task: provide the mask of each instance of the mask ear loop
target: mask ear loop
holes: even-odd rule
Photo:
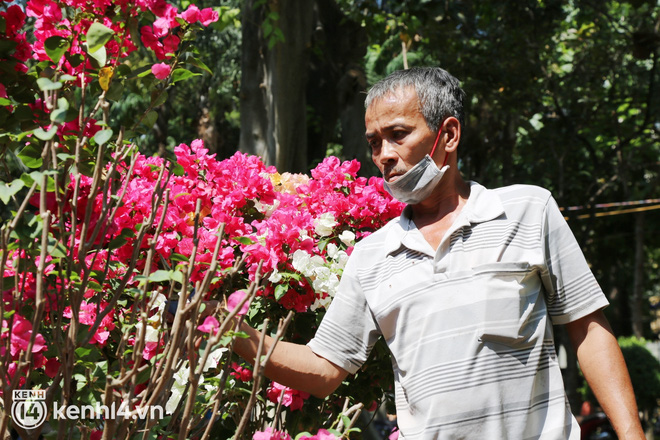
[[[433,158],[432,157],[439,142],[440,137],[442,133],[442,128],[444,123],[444,119],[441,124],[431,152],[429,157]],[[442,168],[447,164],[448,158],[448,154],[446,154],[445,157],[443,164],[441,168]]]

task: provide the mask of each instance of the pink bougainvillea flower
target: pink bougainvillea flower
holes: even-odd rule
[[[56,376],[61,364],[56,358],[51,358],[46,361],[45,368],[45,373],[48,377],[53,378]]]
[[[310,436],[303,435],[299,437],[299,440],[339,440],[339,437],[338,437],[327,430],[325,429],[320,429],[316,435]]]
[[[181,14],[181,17],[187,22],[192,24],[198,21],[200,21],[201,17],[202,17],[199,9],[196,5],[191,4],[186,11]]]
[[[11,336],[10,353],[13,358],[17,358],[21,351],[26,351],[29,347],[30,340],[32,336],[33,331],[31,322],[16,313],[14,317]],[[44,338],[41,334],[37,334],[31,350],[34,353],[45,351],[47,347]],[[6,328],[10,327],[7,321],[3,321],[2,327]],[[9,333],[3,333],[4,338]]]
[[[230,375],[244,382],[250,382],[253,378],[253,372],[249,369],[242,366],[234,362],[231,367],[234,371]]]
[[[202,324],[198,326],[198,330],[202,332],[207,333],[213,334],[217,330],[219,326],[219,322],[218,321],[215,317],[211,316],[207,316]]]
[[[267,396],[270,401],[277,403],[280,399],[281,395],[281,404],[287,407],[294,411],[302,408],[304,401],[310,397],[310,394],[306,392],[293,389],[285,386],[276,382],[273,382],[267,391]]]
[[[247,293],[242,290],[240,290],[233,293],[228,297],[227,302],[227,308],[231,311],[235,310],[241,302],[245,297]],[[236,314],[241,315],[245,315],[249,308],[249,304],[247,300]]]
[[[267,427],[264,431],[259,431],[255,432],[253,436],[253,440],[291,440],[290,435],[284,432],[275,430],[271,427]]]
[[[150,360],[157,354],[159,346],[159,342],[155,342],[147,341],[143,350],[143,358],[146,360]]]
[[[107,306],[107,302],[101,301],[99,305],[89,302],[83,301],[80,305],[80,309],[78,313],[78,318],[80,323],[91,326],[95,324],[98,312]],[[100,345],[105,345],[110,334],[110,331],[114,330],[115,326],[114,317],[114,311],[112,311],[102,318],[101,323],[93,337],[90,339],[90,343],[96,343]],[[66,307],[63,312],[63,316],[69,318],[73,318],[71,307]]]
[[[154,35],[159,38],[165,36],[169,33],[170,27],[170,21],[166,18],[162,17],[153,22],[153,27]]]
[[[23,27],[25,20],[26,16],[20,6],[16,5],[10,5],[6,12],[0,12],[0,16],[5,17],[5,31],[7,36],[13,36],[17,34],[19,30]]]
[[[219,20],[219,13],[211,8],[206,8],[200,11],[201,16],[200,20],[203,25],[206,26],[210,25],[210,24]]]
[[[171,66],[165,63],[161,63],[157,64],[154,64],[151,69],[152,72],[157,79],[162,80],[168,77],[171,71]]]

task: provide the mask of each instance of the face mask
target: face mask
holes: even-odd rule
[[[403,175],[391,183],[384,182],[384,187],[393,197],[402,202],[408,204],[416,204],[422,201],[428,197],[441,179],[446,171],[450,166],[446,164],[448,155],[446,155],[442,168],[439,169],[431,157],[433,154],[438,143],[442,129],[440,129],[430,155],[428,154],[418,163]]]

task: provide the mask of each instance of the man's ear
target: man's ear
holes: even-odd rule
[[[444,124],[445,142],[445,152],[450,153],[456,151],[460,142],[461,134],[461,125],[457,118],[451,116],[446,119]]]

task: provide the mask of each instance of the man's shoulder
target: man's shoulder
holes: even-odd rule
[[[367,236],[362,238],[356,245],[356,247],[372,246],[381,244],[387,242],[388,238],[391,234],[396,234],[399,228],[400,230],[401,216],[397,216],[389,221],[384,225],[372,233]]]
[[[392,219],[383,226],[367,236],[361,238],[356,244],[352,255],[356,254],[360,254],[370,260],[379,258],[381,253],[386,253],[394,242],[400,242],[400,237],[402,233],[401,222],[401,216]]]
[[[551,191],[539,186],[526,184],[515,184],[508,186],[493,189],[492,191],[494,191],[505,205],[511,204],[530,203],[541,203],[545,204],[551,196]]]

